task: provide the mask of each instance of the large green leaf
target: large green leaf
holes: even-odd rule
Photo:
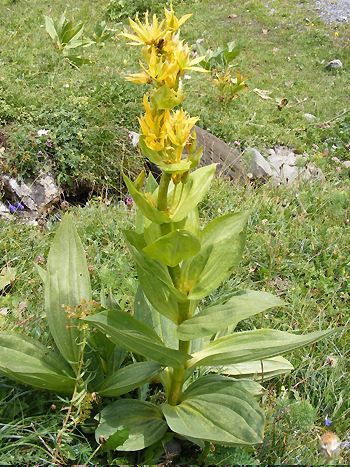
[[[140,286],[135,296],[134,307],[134,314],[135,318],[143,322],[154,330],[158,335],[166,346],[171,348],[178,349],[178,340],[176,336],[176,325],[170,320],[155,310],[144,295],[144,294]]]
[[[138,278],[145,295],[155,309],[160,313],[177,324],[179,318],[178,301],[186,301],[186,296],[181,294],[173,285],[172,279],[166,266],[150,258],[145,253],[138,251],[140,246],[135,239],[135,234],[130,235],[130,231],[125,232],[130,251],[135,261],[138,274]]]
[[[153,329],[147,326],[127,313],[114,310],[107,310],[83,319],[92,324],[104,332],[105,332],[112,342],[131,351],[157,362],[164,366],[177,367],[183,365],[189,356],[178,350],[167,348]]]
[[[191,161],[187,159],[184,159],[177,163],[170,163],[168,164],[163,161],[161,161],[157,164],[158,166],[163,172],[171,174],[174,173],[184,173],[189,171],[191,167]]]
[[[118,446],[117,450],[124,451],[137,451],[147,447],[162,439],[167,430],[167,425],[164,419],[161,411],[156,405],[146,402],[130,399],[121,399],[107,406],[102,410],[101,414],[96,417],[98,420],[101,415],[101,421],[95,433],[97,441],[104,438],[108,438],[118,431],[123,428],[127,429],[129,434],[128,438],[122,445]]]
[[[191,173],[184,184],[176,189],[175,196],[174,197],[172,191],[169,196],[172,201],[169,207],[169,214],[172,222],[178,222],[185,218],[198,204],[204,197],[209,189],[210,185],[215,174],[217,164],[212,164],[201,168]],[[175,190],[174,186],[172,190]]]
[[[217,288],[230,274],[234,266],[238,265],[242,255],[245,241],[245,231],[248,218],[248,212],[227,214],[210,222],[202,232],[201,245],[201,251],[195,256],[183,263],[181,275],[181,290],[188,294],[188,299],[201,299]]]
[[[53,41],[57,42],[59,40],[57,32],[52,18],[47,16],[44,16],[45,24],[45,29]]]
[[[236,379],[225,376],[214,374],[210,374],[199,378],[192,383],[186,390],[184,393],[185,398],[194,397],[201,394],[220,393],[231,394],[233,389],[238,389],[249,393],[255,396],[261,394],[263,389],[261,385],[254,381],[249,379]]]
[[[215,367],[210,367],[210,371],[221,374],[231,376],[238,378],[253,378],[253,379],[266,381],[276,376],[287,373],[294,369],[293,365],[286,359],[280,356],[276,356],[268,359],[256,361],[249,361],[225,366]]]
[[[260,360],[284,354],[299,347],[303,347],[329,335],[334,332],[333,330],[319,331],[304,335],[297,335],[282,331],[267,329],[259,329],[259,330],[240,332],[236,332],[231,335],[220,338],[212,342],[205,348],[199,352],[195,353],[189,363],[189,367],[204,365],[222,365],[240,363],[250,361]]]
[[[13,333],[2,333],[0,335],[0,372],[12,379],[38,388],[71,395],[74,389],[75,381],[72,370],[61,356],[52,352],[36,341],[28,337]]]
[[[129,436],[129,431],[125,428],[120,428],[120,429],[112,434],[107,438],[102,436],[100,436],[98,441],[102,444],[101,452],[111,451],[114,451],[118,447],[125,443]]]
[[[173,406],[166,404],[161,407],[171,430],[178,434],[226,445],[258,444],[262,442],[265,418],[262,411],[250,391],[248,391],[244,384],[240,385],[237,381],[218,376],[214,379],[210,375],[200,379],[186,390],[179,405]]]
[[[205,336],[209,336],[214,334],[218,331],[225,328],[230,327],[234,328],[238,322],[273,307],[284,305],[284,302],[277,297],[267,293],[247,290],[242,290],[231,297],[226,303],[207,307],[202,311],[192,318],[181,323],[177,330],[178,335],[181,340],[189,340]]]
[[[151,199],[153,194],[149,193],[148,195],[138,190],[130,179],[125,175],[123,175],[124,180],[129,192],[137,206],[146,218],[147,218],[153,222],[160,224],[169,222],[171,221],[168,214],[166,212],[158,210],[155,205],[155,202]]]
[[[110,397],[116,397],[125,394],[138,387],[157,375],[162,367],[159,364],[151,362],[137,362],[139,363],[134,363],[122,368],[107,378],[105,380],[98,390],[98,393],[103,396]]]
[[[135,229],[137,233],[141,234],[143,233],[146,221],[150,222],[149,220],[145,218],[142,212],[139,208],[136,209],[135,222]],[[158,186],[158,184],[151,172],[148,175],[145,186],[145,192],[147,193],[151,193],[151,196],[157,190]]]
[[[171,267],[174,267],[184,260],[193,256],[199,252],[200,248],[200,242],[196,237],[186,230],[175,230],[161,237],[154,242],[146,246],[143,250],[149,257]]]
[[[88,268],[82,244],[74,225],[71,217],[66,215],[58,229],[50,249],[47,266],[47,275],[45,283],[45,306],[49,327],[56,344],[64,358],[76,369],[78,363],[80,350],[80,333],[77,320],[69,318],[65,307],[74,307],[78,305],[91,304],[91,289]]]

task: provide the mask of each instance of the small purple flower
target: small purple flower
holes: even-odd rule
[[[241,145],[240,141],[237,140],[233,142],[233,144],[239,147]]]
[[[332,421],[327,415],[324,420],[324,425],[328,427],[332,424]]]
[[[342,444],[342,447],[346,449],[350,449],[350,440],[346,440],[348,441],[344,441]]]
[[[8,205],[9,211],[12,215],[13,214],[16,212],[17,208],[13,205],[9,203],[9,207]]]
[[[17,202],[13,205],[17,208],[16,209],[22,210],[21,211],[25,209],[24,205],[20,202]]]
[[[45,141],[45,145],[49,148],[52,148],[53,146],[53,142],[49,139]]]
[[[132,207],[133,205],[133,198],[129,195],[127,195],[124,200],[124,203],[127,205],[125,206]]]

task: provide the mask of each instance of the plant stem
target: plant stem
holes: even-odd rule
[[[186,373],[186,367],[184,365],[178,368],[174,368],[171,380],[171,385],[168,403],[175,406],[179,401],[182,394],[182,389]],[[163,172],[159,186],[157,206],[159,210],[166,211],[168,207],[168,191],[171,175]],[[188,318],[188,314],[190,313],[190,303],[182,304],[179,304],[179,310],[181,314],[180,319],[182,321]],[[179,268],[178,266],[174,268],[169,268],[169,272],[173,280],[175,287],[177,284],[179,273]],[[179,350],[189,354],[190,346],[190,341],[179,341]],[[169,233],[171,228],[170,224],[162,224],[161,229],[164,236]]]
[[[179,401],[181,397],[182,393],[182,389],[184,381],[185,381],[186,369],[185,365],[178,368],[174,368],[173,372],[172,379],[171,387],[168,401],[170,405],[176,405]],[[189,354],[190,346],[190,341],[179,341],[179,350]]]
[[[158,209],[162,211],[166,211],[168,206],[167,205],[167,201],[168,189],[171,178],[171,175],[163,172],[160,182],[159,187],[158,196],[158,200],[157,205]]]
[[[187,367],[184,365],[178,368],[174,368],[171,380],[171,386],[168,401],[170,405],[174,405],[178,404],[182,394],[182,390],[185,379]],[[191,311],[189,302],[183,304],[179,304],[180,318],[181,322],[189,318]],[[179,350],[187,354],[190,352],[191,341],[185,341],[179,340]]]

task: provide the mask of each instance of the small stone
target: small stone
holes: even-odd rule
[[[350,168],[350,161],[343,161],[343,163],[342,163],[344,167],[349,168]]]
[[[9,310],[8,308],[4,307],[2,308],[0,308],[0,316],[6,316],[8,314]]]
[[[325,67],[328,71],[329,70],[341,69],[343,66],[342,62],[338,59],[333,59],[335,60],[331,60]]]
[[[297,178],[299,174],[299,170],[297,167],[288,165],[283,165],[281,172],[282,177],[288,185],[294,182]]]
[[[135,147],[137,146],[139,142],[140,134],[136,132],[133,131],[129,131],[128,135],[129,137],[129,139],[132,145]]]
[[[303,116],[306,121],[311,122],[315,121],[318,118],[314,115],[309,113],[304,113]]]
[[[273,172],[268,162],[261,154],[256,148],[248,148],[246,152],[250,160],[250,171],[254,177],[261,178],[268,176],[272,176]]]

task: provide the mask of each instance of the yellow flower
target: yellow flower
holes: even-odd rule
[[[194,126],[199,119],[198,117],[190,117],[190,115],[181,108],[173,113],[170,117],[165,123],[168,138],[171,142],[176,148],[176,157],[178,161],[181,160],[182,151],[186,144],[191,133],[191,131]]]
[[[157,53],[156,49],[153,46],[150,51],[148,63],[148,68],[144,67],[141,63],[141,65],[144,70],[142,73],[132,74],[126,77],[127,80],[135,83],[146,84],[155,81],[161,85],[165,84],[171,88],[177,87],[177,80],[180,72],[178,64],[176,61],[169,62],[163,58],[163,56]]]
[[[178,46],[174,49],[173,56],[174,54],[174,59],[177,63],[182,74],[185,70],[189,71],[193,70],[194,71],[205,72],[209,72],[201,67],[194,66],[202,61],[206,57],[197,57],[191,60],[190,57],[190,49],[188,45],[183,43],[183,41],[179,41]]]
[[[164,13],[165,11],[165,21],[166,29],[169,31],[174,32],[178,30],[192,15],[193,14],[188,14],[183,16],[179,19],[175,16],[173,8],[172,9],[172,5],[169,11],[165,8]]]
[[[165,150],[166,146],[166,139],[167,135],[166,126],[166,122],[169,118],[169,111],[164,111],[157,114],[157,112],[152,112],[152,110],[147,96],[144,96],[143,101],[145,109],[145,113],[139,120],[141,128],[141,132],[144,138],[145,143],[151,150],[159,152]]]
[[[164,27],[164,20],[159,23],[157,16],[153,15],[152,23],[149,22],[148,15],[148,11],[145,14],[145,21],[143,24],[137,17],[135,20],[129,19],[129,23],[135,34],[130,34],[126,32],[119,34],[122,36],[132,41],[129,45],[143,46],[141,45],[150,46],[154,46],[158,47],[164,41],[167,31]]]

